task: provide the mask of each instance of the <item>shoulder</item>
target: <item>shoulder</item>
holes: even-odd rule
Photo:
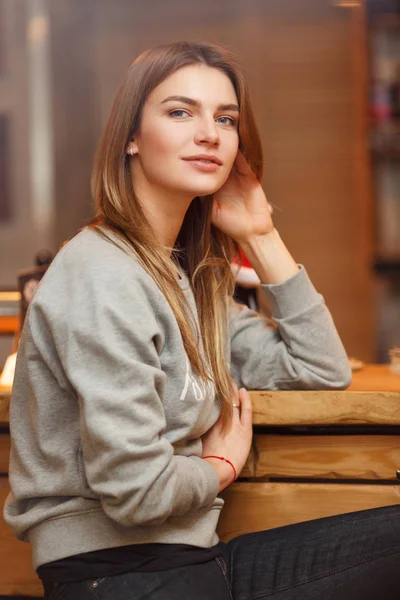
[[[106,238],[99,233],[89,228],[85,228],[63,246],[54,259],[40,284],[33,300],[34,304],[40,303],[51,304],[57,301],[61,305],[70,300],[76,303],[80,301],[94,303],[105,302],[109,299],[118,299],[118,303],[131,305],[146,299],[153,304],[159,302],[164,297],[153,279],[139,263],[128,247],[113,234]]]
[[[149,276],[137,261],[132,251],[114,234],[106,232],[106,237],[94,230],[89,228],[85,228],[63,246],[56,256],[49,270],[61,270],[72,273],[79,272],[84,272],[88,274],[93,271],[96,275],[109,276],[113,277],[116,268],[118,272],[127,270],[138,275]]]

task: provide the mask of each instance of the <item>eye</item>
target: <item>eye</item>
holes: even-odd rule
[[[236,124],[236,122],[234,118],[226,116],[223,116],[218,118],[218,121],[224,120],[226,121],[221,124],[227,125],[231,125],[235,126]]]
[[[169,113],[170,116],[174,116],[178,118],[181,118],[189,115],[188,111],[181,109],[175,109]]]
[[[171,116],[178,119],[184,118],[188,116],[190,116],[190,114],[187,110],[181,109],[175,109],[169,112],[170,117]],[[232,117],[226,116],[223,116],[216,119],[224,125],[229,125],[236,126],[236,120]]]

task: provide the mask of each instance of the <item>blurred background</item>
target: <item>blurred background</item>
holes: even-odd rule
[[[274,209],[274,223],[297,262],[305,264],[317,289],[324,295],[349,355],[368,362],[388,362],[388,349],[400,342],[400,0],[353,1],[307,0],[77,0],[0,0],[0,371],[11,348],[18,321],[17,273],[47,260],[43,250],[54,252],[94,215],[90,190],[90,173],[95,149],[117,88],[132,60],[149,46],[179,40],[208,40],[226,45],[236,53],[246,72],[263,144],[265,159],[264,189]]]

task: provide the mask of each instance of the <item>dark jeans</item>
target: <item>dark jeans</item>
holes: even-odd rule
[[[151,573],[130,573],[77,583],[47,585],[45,599],[52,600],[230,600],[252,600],[268,598],[275,600],[400,600],[400,505],[392,506],[331,517],[244,535],[233,539],[228,543],[226,561],[219,557],[207,563]]]

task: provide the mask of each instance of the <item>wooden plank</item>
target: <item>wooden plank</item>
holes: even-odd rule
[[[4,474],[8,473],[9,461],[10,449],[11,443],[9,434],[1,434],[0,437],[0,474]]]
[[[303,391],[256,391],[250,392],[253,405],[253,424],[258,425],[277,425],[281,426],[310,425],[342,425],[347,424],[364,425],[400,425],[400,392],[369,392],[347,391]]]
[[[17,540],[11,528],[6,524],[1,515],[0,520],[0,596],[32,596],[43,597],[43,588],[41,583],[32,566],[31,551],[30,544],[23,542]],[[4,503],[9,491],[8,483],[6,478],[0,478],[0,504],[3,508]]]
[[[306,477],[340,479],[381,479],[397,481],[396,472],[399,467],[400,438],[396,436],[302,436],[256,435],[246,464],[241,473],[240,478],[258,477],[281,478]],[[8,473],[10,445],[10,436],[0,435],[0,473]]]
[[[293,426],[298,425],[400,425],[400,392],[325,391],[297,391],[250,391],[253,407],[253,425],[262,425]],[[11,392],[9,388],[0,387],[0,422],[4,423],[8,422],[9,414],[9,403]]]
[[[299,522],[356,511],[392,505],[400,504],[400,485],[339,484],[335,483],[320,484],[260,483],[248,483],[238,482],[222,493],[225,503],[218,526],[218,533],[222,540],[226,541],[241,534],[283,526]]]
[[[397,481],[396,470],[400,468],[400,436],[380,435],[351,435],[294,436],[288,435],[255,435],[254,442],[256,449],[249,458],[249,463],[253,467],[252,472],[254,477],[279,477],[283,478],[304,477],[339,479],[381,479]],[[242,477],[251,475],[245,474],[251,470],[242,471]]]
[[[248,478],[256,476],[256,465],[258,456],[257,455],[258,451],[256,448],[256,440],[254,436],[251,449],[245,465],[238,478]]]

